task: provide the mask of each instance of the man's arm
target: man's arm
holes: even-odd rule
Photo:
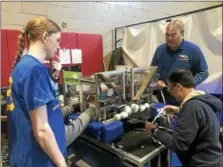
[[[209,75],[208,70],[208,66],[205,58],[200,48],[198,47],[197,46],[194,57],[194,62],[193,67],[194,71],[192,71],[194,75],[195,86],[196,85],[197,85],[201,83],[207,79]]]
[[[191,108],[186,107],[183,109],[179,115],[175,132],[173,134],[169,134],[166,132],[162,130],[157,130],[154,137],[161,141],[164,145],[172,151],[174,152],[178,152],[187,151],[195,138],[197,134],[199,126],[198,123],[198,118],[196,110],[196,108],[192,106],[189,107]]]
[[[77,119],[71,121],[69,125],[65,125],[66,145],[67,147],[84,131],[90,122],[96,115],[96,108],[95,104],[96,102],[94,98],[92,97],[91,97],[86,101],[88,102],[88,106],[89,108],[84,111]],[[65,113],[62,115],[66,116],[73,112],[73,110],[75,110],[73,105],[69,105],[62,108],[63,113]]]
[[[65,126],[66,140],[66,146],[68,147],[86,128],[92,119],[96,114],[96,112],[94,108],[89,108],[86,110],[76,119],[72,121],[71,122],[70,124]]]

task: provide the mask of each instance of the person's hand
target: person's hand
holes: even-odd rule
[[[91,102],[88,103],[89,108],[96,108],[96,104]]]
[[[179,114],[178,113],[180,112],[180,108],[176,106],[171,105],[167,105],[162,108],[162,109],[167,111],[167,113]]]
[[[62,70],[62,65],[58,62],[54,61],[52,63],[52,68],[55,70],[52,75],[54,79],[58,79],[60,72],[61,68]]]
[[[88,95],[86,99],[87,104],[88,102],[88,107],[91,108],[96,108],[96,100],[94,96],[92,95]]]
[[[157,85],[158,90],[159,89],[163,89],[164,88],[168,86],[165,84],[166,83],[161,80],[158,80]]]
[[[57,71],[60,71],[62,69],[62,65],[58,62],[57,61],[53,61],[52,63],[52,67]]]
[[[155,129],[157,126],[154,124],[150,122],[148,122],[145,124],[145,128],[148,133],[151,134],[151,129]]]
[[[168,122],[169,124],[173,124],[172,123],[176,118],[176,116],[172,114],[167,114]]]

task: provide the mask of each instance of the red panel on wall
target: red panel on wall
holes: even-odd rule
[[[6,35],[6,30],[1,30],[1,87],[6,87],[8,85],[8,81],[10,72],[9,64],[8,47],[8,45]]]
[[[17,51],[18,46],[17,42],[18,44],[18,40],[19,30],[6,30],[7,39],[9,48],[8,52],[9,54],[9,60],[10,70],[14,62]]]
[[[77,48],[77,35],[76,33],[68,32],[62,32],[61,36],[61,40],[60,45],[61,49],[65,48],[66,49],[73,49]]]
[[[85,34],[77,34],[78,48],[82,50],[82,63],[83,61],[82,68],[82,72],[84,76],[89,76],[97,72],[103,71],[103,56],[102,41],[102,37],[101,35]]]
[[[83,57],[82,58],[81,70],[84,76],[88,76],[92,74],[103,70],[103,64],[102,43],[102,36],[100,35],[86,34],[80,34],[69,32],[62,32],[60,47],[62,49],[75,49],[77,48],[82,50]],[[8,76],[12,66],[15,59],[16,54],[18,45],[17,44],[19,32],[19,30],[3,30],[2,33],[2,49],[2,55],[9,55],[5,57],[2,56],[2,62],[4,65],[2,64],[1,68],[3,73],[3,69],[4,70],[4,74],[2,73],[2,81],[3,81],[2,85],[7,84],[8,82]],[[67,65],[62,65],[65,66],[70,66],[71,64]],[[72,66],[74,66],[73,63]],[[8,48],[7,46],[8,43]]]

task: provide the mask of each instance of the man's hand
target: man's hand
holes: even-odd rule
[[[173,114],[167,114],[168,121],[171,126],[172,123],[176,118],[177,117]]]
[[[96,108],[96,100],[94,96],[89,94],[86,99],[86,101],[88,104],[89,108]]]
[[[166,110],[168,114],[169,113],[178,114],[180,112],[180,108],[176,106],[171,105],[167,105],[163,107],[163,110]],[[168,112],[168,110],[169,110],[169,111]]]
[[[159,89],[162,89],[168,86],[161,80],[158,80],[157,85],[158,90]]]
[[[88,107],[91,114],[91,119],[95,117],[96,115],[96,100],[94,96],[92,95],[88,95],[87,99],[86,97],[86,102],[88,103]]]
[[[96,108],[96,104],[93,102],[94,103],[90,102],[88,104],[89,108]]]
[[[151,129],[155,129],[157,126],[150,122],[148,122],[145,124],[145,128],[148,133],[151,134]]]

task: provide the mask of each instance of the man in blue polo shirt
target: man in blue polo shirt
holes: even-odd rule
[[[195,86],[201,83],[209,76],[208,70],[208,66],[204,56],[200,48],[195,44],[191,42],[184,40],[184,23],[180,20],[172,20],[167,26],[165,35],[166,43],[162,44],[156,49],[155,54],[150,65],[154,66],[158,66],[158,72],[160,76],[160,80],[158,82],[158,88],[163,90],[164,96],[167,104],[178,105],[175,99],[168,93],[166,83],[169,74],[177,69],[183,69],[190,70],[194,77]],[[162,101],[160,94],[157,94],[160,101]]]

